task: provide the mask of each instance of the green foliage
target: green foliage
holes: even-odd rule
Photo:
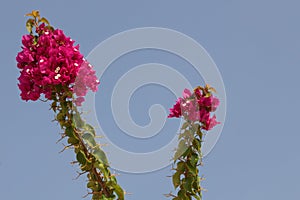
[[[178,147],[175,153],[174,158],[175,161],[181,157],[184,156],[185,153],[188,149],[188,145],[187,145],[185,140],[180,140]]]
[[[48,25],[50,25],[49,21],[45,18],[43,16],[39,21],[39,22],[44,23]]]
[[[68,143],[71,145],[77,145],[79,142],[79,140],[73,137],[69,137],[71,138],[68,138]]]
[[[83,126],[85,132],[88,133],[92,134],[94,138],[96,135],[94,128],[89,124],[85,124],[84,127]]]
[[[104,165],[108,165],[108,161],[106,156],[104,152],[104,150],[103,152],[100,148],[96,148],[93,152],[93,154],[97,160],[101,163],[106,164]]]
[[[112,181],[108,182],[108,185],[115,189],[115,192],[119,198],[120,199],[124,199],[124,192],[122,188],[115,182],[117,181]]]
[[[179,190],[178,194],[177,192],[178,197],[182,200],[189,200],[192,198],[189,198],[185,190],[184,189],[180,189],[182,190]]]
[[[43,23],[47,25],[46,28],[47,28],[51,30],[55,30],[54,29],[50,24],[48,20],[44,17],[41,17],[39,11],[35,10],[30,13],[29,13],[24,16],[30,17],[31,17],[31,18],[27,20],[26,24],[26,28],[31,35],[33,35],[33,28],[37,28],[41,22],[42,23]]]
[[[76,159],[82,172],[80,175],[84,173],[88,173],[88,180],[87,187],[90,191],[89,194],[91,194],[93,200],[115,200],[116,198],[119,200],[124,200],[124,192],[120,185],[118,185],[117,180],[114,175],[112,175],[109,169],[108,160],[104,152],[96,142],[95,138],[96,134],[94,128],[83,120],[75,105],[67,98],[67,94],[65,94],[56,99],[51,105],[51,109],[57,114],[55,118],[59,123],[64,131],[63,137],[66,137],[69,145],[65,149],[73,147],[76,155]],[[62,88],[58,88],[58,90],[62,90]]]
[[[181,173],[177,171],[177,172],[174,173],[172,177],[173,183],[173,185],[175,189],[179,186],[181,182],[180,179]]]
[[[74,131],[72,127],[67,127],[65,131],[66,136],[70,137],[71,138],[77,138]]]
[[[179,172],[181,174],[183,174],[185,170],[186,164],[185,162],[181,161],[177,163],[177,170],[176,168],[177,172]]]
[[[173,200],[190,200],[194,199],[198,200],[202,200],[202,196],[200,182],[201,180],[198,174],[199,174],[198,166],[199,166],[202,159],[201,147],[202,139],[202,134],[199,134],[201,127],[199,124],[195,124],[188,121],[183,124],[182,129],[182,133],[179,134],[179,143],[174,156],[174,162],[176,165],[175,171],[172,176],[172,180],[174,188],[178,190],[177,196],[169,195],[173,197]]]
[[[80,129],[84,127],[85,126],[85,122],[84,121],[81,117],[79,112],[75,112],[77,113],[71,115],[71,118],[73,122],[73,126],[77,129]]]
[[[83,140],[92,148],[95,148],[96,146],[97,145],[93,135],[89,133],[86,133],[82,135]]]
[[[192,143],[194,149],[198,152],[202,151],[201,150],[201,140],[197,138],[195,138]]]
[[[32,33],[32,30],[34,26],[35,21],[33,20],[35,19],[28,19],[26,23],[26,28],[29,33]]]
[[[76,157],[77,161],[82,165],[85,165],[87,161],[87,158],[84,152],[80,150],[77,154]]]

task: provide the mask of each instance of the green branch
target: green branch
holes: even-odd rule
[[[67,148],[73,148],[76,155],[76,159],[82,172],[79,175],[87,174],[88,181],[87,186],[91,191],[87,194],[91,194],[93,200],[114,200],[116,197],[120,200],[124,200],[124,192],[120,185],[118,185],[115,175],[110,172],[107,158],[104,152],[96,142],[95,140],[96,134],[94,128],[83,120],[72,100],[73,98],[67,97],[71,95],[60,91],[56,92],[51,108],[56,114],[56,122],[57,120],[64,131],[63,138],[67,138],[68,145]]]

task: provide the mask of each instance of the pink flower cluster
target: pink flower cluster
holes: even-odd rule
[[[84,60],[80,68],[73,88],[73,92],[75,93],[78,98],[75,101],[75,102],[77,106],[81,106],[81,105],[84,100],[83,96],[87,95],[88,89],[93,90],[91,91],[96,92],[100,83],[98,79],[97,78],[95,71],[93,69],[92,65],[88,63],[85,59],[82,60]]]
[[[221,123],[216,121],[216,117],[214,114],[211,118],[211,112],[215,111],[219,105],[219,99],[213,96],[212,94],[208,95],[204,94],[203,91],[197,88],[192,95],[191,90],[185,89],[183,93],[183,97],[178,98],[174,106],[170,109],[170,113],[167,118],[171,118],[174,117],[178,118],[182,116],[189,120],[194,122],[197,121],[201,123],[204,130],[210,130],[215,126]]]
[[[79,45],[74,46],[74,41],[69,37],[65,36],[62,30],[57,29],[52,31],[44,26],[46,25],[42,24],[36,29],[37,36],[29,35],[24,35],[22,38],[22,51],[18,53],[16,58],[18,67],[21,71],[20,72],[19,82],[18,86],[21,91],[21,98],[26,101],[39,99],[41,94],[44,94],[47,99],[52,100],[52,94],[55,90],[56,86],[62,86],[62,88],[67,88],[72,92],[74,89],[80,103],[88,88],[96,92],[99,83],[91,66],[84,60],[83,56],[79,51]],[[77,82],[79,85],[76,90],[74,88]]]

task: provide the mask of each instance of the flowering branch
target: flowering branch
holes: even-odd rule
[[[198,167],[203,165],[202,160],[203,156],[201,150],[204,135],[204,131],[210,130],[220,122],[216,122],[216,116],[214,115],[211,117],[210,113],[215,111],[219,104],[219,100],[211,93],[216,91],[207,84],[205,87],[197,86],[192,94],[187,88],[183,93],[183,98],[179,98],[173,108],[170,109],[169,118],[176,117],[182,117],[185,121],[182,126],[179,136],[179,144],[174,156],[175,173],[173,174],[172,179],[174,188],[178,189],[177,196],[171,193],[166,195],[168,197],[172,197],[173,200],[192,200],[190,199],[202,200],[202,193],[203,189],[200,184],[203,178],[199,177],[199,171]]]
[[[79,176],[86,174],[88,179],[87,187],[92,191],[87,194],[91,194],[93,200],[124,200],[124,191],[117,182],[115,175],[111,174],[107,158],[104,152],[96,142],[96,134],[94,128],[82,119],[77,107],[81,105],[88,90],[96,91],[99,83],[92,67],[83,57],[79,51],[79,45],[74,46],[74,41],[70,38],[65,36],[62,30],[54,29],[50,24],[46,18],[41,18],[38,11],[33,11],[25,16],[33,17],[26,21],[26,27],[30,34],[22,37],[22,51],[18,53],[16,59],[18,63],[17,65],[20,70],[19,84],[18,85],[21,92],[21,98],[26,101],[30,100],[35,101],[40,99],[41,94],[44,94],[46,100],[52,100],[51,108],[56,115],[55,120],[59,123],[61,128],[64,132],[61,139],[67,138],[68,145],[62,150],[73,148],[76,155],[76,163],[80,166],[81,172],[78,172]]]

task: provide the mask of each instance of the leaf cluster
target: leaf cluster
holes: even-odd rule
[[[26,28],[28,32],[32,35],[33,35],[33,30],[38,28],[39,24],[43,23],[45,24],[47,29],[53,30],[54,29],[50,24],[48,20],[44,17],[41,17],[39,11],[35,10],[32,11],[32,12],[25,15],[25,16],[30,17],[26,22]]]
[[[193,200],[191,199],[202,200],[202,189],[200,185],[201,180],[202,180],[199,176],[199,171],[198,167],[202,164],[202,156],[201,149],[203,134],[201,130],[201,125],[190,121],[186,121],[183,125],[181,131],[179,135],[179,143],[174,156],[174,168],[175,172],[172,176],[172,180],[174,189],[177,189],[177,195],[170,194],[166,196],[173,197],[173,200]]]
[[[97,144],[96,139],[96,133],[94,128],[83,120],[79,111],[73,102],[72,94],[68,90],[68,88],[57,87],[56,90],[53,94],[51,108],[56,114],[55,120],[59,123],[64,132],[61,139],[66,138],[69,146],[65,146],[64,150],[70,148],[74,149],[76,156],[76,162],[80,167],[80,171],[79,175],[87,174],[88,181],[86,186],[89,190],[88,194],[91,194],[93,200],[113,200],[117,198],[119,200],[124,200],[124,195],[125,193],[121,187],[117,182],[115,175],[110,172],[108,160],[105,153],[101,148],[101,145]]]

